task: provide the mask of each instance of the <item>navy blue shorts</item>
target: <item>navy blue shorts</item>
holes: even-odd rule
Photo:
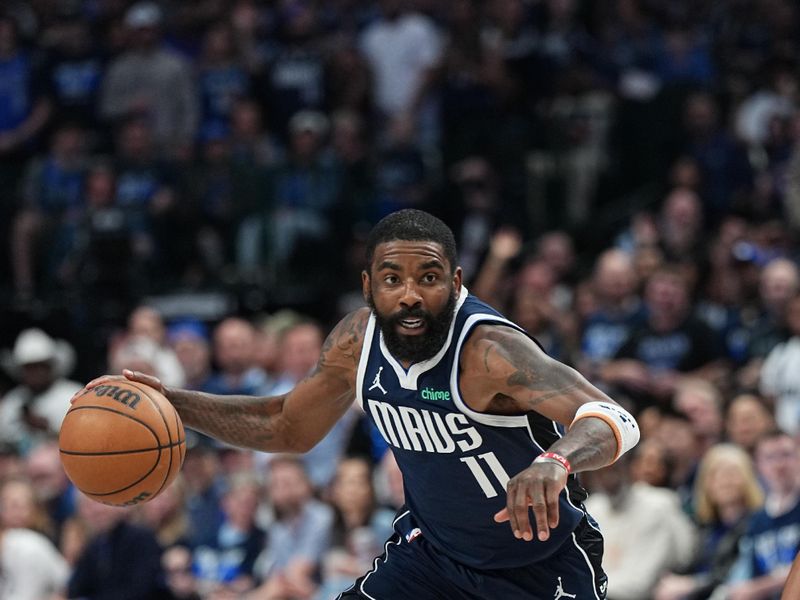
[[[503,569],[476,569],[462,564],[437,551],[421,534],[409,540],[403,536],[409,525],[402,525],[402,516],[395,524],[395,534],[386,542],[384,554],[374,560],[373,569],[360,578],[347,590],[338,596],[338,600],[546,600],[603,600],[606,596],[607,577],[602,569],[603,539],[598,530],[584,518],[562,548],[546,559],[523,567]]]

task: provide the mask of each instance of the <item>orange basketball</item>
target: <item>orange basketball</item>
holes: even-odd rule
[[[170,484],[181,468],[186,451],[185,432],[179,415],[163,394],[145,385],[128,381],[120,381],[94,387],[77,398],[65,416],[60,430],[59,443],[62,463],[69,478],[87,496],[106,504],[128,506],[151,500]]]

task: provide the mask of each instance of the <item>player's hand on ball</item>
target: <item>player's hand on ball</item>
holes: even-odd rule
[[[557,527],[559,522],[559,495],[566,485],[568,473],[561,465],[555,463],[537,462],[515,476],[507,483],[507,506],[494,515],[494,520],[499,523],[508,521],[516,537],[528,541],[535,539],[531,527],[528,508],[533,508],[537,535],[540,541],[546,541],[549,537],[551,528]]]
[[[166,388],[157,377],[140,372],[124,369],[121,375],[104,375],[94,379],[88,383],[80,390],[74,394],[70,400],[71,405],[79,397],[89,390],[100,385],[114,384],[114,382],[127,381],[131,381],[141,383],[150,387],[166,395]]]

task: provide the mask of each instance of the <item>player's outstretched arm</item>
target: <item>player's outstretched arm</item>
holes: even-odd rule
[[[569,427],[568,433],[546,450],[558,457],[539,460],[510,480],[507,489],[507,508],[496,515],[498,521],[509,520],[516,536],[528,540],[533,539],[527,508],[532,506],[535,517],[537,534],[540,540],[549,538],[549,529],[558,525],[558,496],[566,485],[568,473],[600,468],[612,463],[620,454],[638,441],[638,427],[631,416],[574,369],[549,357],[527,336],[510,327],[481,325],[477,328],[465,345],[461,361],[462,385],[465,400],[474,411],[519,414],[535,411]]]
[[[186,426],[233,445],[271,452],[305,452],[320,441],[352,404],[355,396],[355,374],[360,355],[369,309],[363,308],[344,317],[329,335],[324,343],[320,359],[314,371],[287,394],[272,397],[224,396],[163,386],[157,378],[133,371],[124,371],[124,377],[150,386],[162,391],[177,410]],[[87,389],[120,377],[119,376],[104,376],[87,384]]]

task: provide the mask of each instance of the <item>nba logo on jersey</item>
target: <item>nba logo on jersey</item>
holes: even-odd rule
[[[406,542],[410,542],[414,540],[416,538],[421,535],[421,531],[420,528],[416,527],[409,532],[405,535]]]

